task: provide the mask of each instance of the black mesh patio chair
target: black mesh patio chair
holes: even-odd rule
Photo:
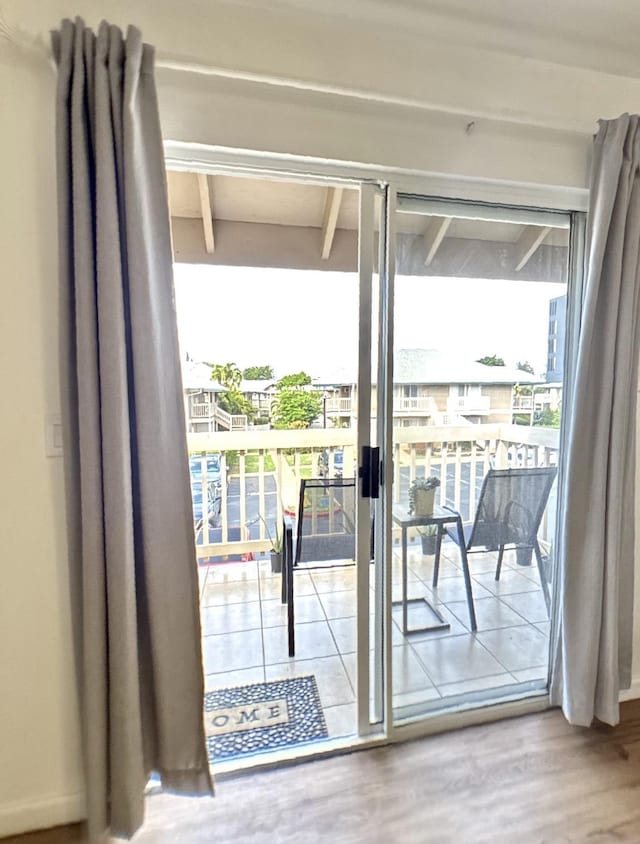
[[[301,480],[299,502],[295,527],[291,527],[292,540],[290,550],[285,546],[282,574],[282,602],[288,605],[289,656],[295,656],[294,613],[294,571],[302,566],[306,568],[333,568],[326,563],[333,563],[337,566],[354,565],[356,550],[356,478],[313,478]]]
[[[331,561],[339,561],[341,565],[355,563],[356,478],[314,478],[301,480],[295,546],[294,567],[303,564],[312,565]]]
[[[468,565],[467,554],[491,551],[498,551],[495,581],[499,581],[505,549],[514,549],[535,554],[542,589],[548,612],[550,601],[548,581],[537,536],[539,528],[557,472],[556,467],[535,467],[531,468],[490,469],[484,479],[474,521],[463,526],[464,546],[455,528],[446,528],[446,534],[459,546],[464,566]],[[434,565],[433,586],[437,586],[438,578],[440,549],[438,548]]]

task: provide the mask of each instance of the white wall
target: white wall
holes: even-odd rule
[[[2,11],[8,25],[45,38],[63,15],[81,13],[92,26],[103,16],[120,25],[135,21],[163,56],[171,55],[231,68],[286,77],[317,87],[331,85],[361,89],[370,99],[353,99],[164,70],[159,72],[162,118],[166,138],[253,149],[293,153],[465,175],[579,187],[585,186],[592,127],[597,117],[635,108],[640,100],[640,81],[437,41],[384,27],[365,27],[320,16],[313,25],[299,12],[285,17],[251,8],[251,4],[159,0],[139,6],[123,0],[48,0],[5,0]],[[3,291],[0,336],[2,411],[0,415],[0,569],[0,835],[73,819],[82,814],[82,785],[69,611],[61,460],[45,457],[44,418],[58,409],[55,183],[53,133],[53,74],[38,54],[16,50],[0,40],[0,146],[3,171],[0,183],[0,245]],[[470,136],[463,130],[471,118],[477,122]]]
[[[0,381],[2,385],[0,421],[0,746],[0,835],[32,825],[61,821],[82,810],[82,796],[69,614],[63,509],[62,460],[45,458],[44,415],[58,407],[55,180],[51,131],[53,76],[40,66],[0,49],[0,112],[3,116],[1,137],[0,246],[3,307],[0,311]]]

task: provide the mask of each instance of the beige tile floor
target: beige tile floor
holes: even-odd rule
[[[296,658],[287,658],[286,609],[280,602],[280,576],[271,574],[269,560],[201,566],[200,571],[203,650],[207,690],[313,673],[317,682],[330,737],[347,736],[355,733],[355,567],[312,569],[295,573]],[[536,567],[522,568],[506,553],[500,582],[494,579],[495,555],[474,555],[470,558],[478,631],[471,634],[463,580],[456,546],[444,543],[438,588],[431,588],[433,557],[422,555],[418,545],[409,547],[408,560],[409,597],[426,596],[450,623],[450,630],[401,635],[401,607],[393,607],[393,708],[399,715],[404,707],[434,703],[466,693],[494,689],[547,677],[549,623]],[[424,607],[417,603],[409,608],[409,626],[424,624]],[[400,564],[399,553],[394,554],[394,600],[400,597]]]

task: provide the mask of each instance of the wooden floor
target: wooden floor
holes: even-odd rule
[[[216,799],[183,799],[161,795],[149,799],[146,827],[133,839],[138,844],[228,844],[273,844],[277,842],[355,844],[384,842],[410,844],[472,842],[530,844],[576,842],[640,842],[640,700],[623,705],[623,723],[615,729],[603,727],[590,730],[569,727],[558,711],[521,717],[375,750],[219,781]],[[62,844],[79,839],[25,837],[11,840],[25,844]]]

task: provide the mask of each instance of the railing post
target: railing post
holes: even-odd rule
[[[222,452],[220,457],[221,477],[221,541],[225,544],[228,540],[228,487],[227,482],[228,478],[226,453]]]
[[[476,441],[472,439],[471,443],[470,466],[469,491],[469,508],[468,519],[472,521],[475,516],[476,496],[477,476],[477,467],[476,463],[477,459],[476,452],[477,448]]]
[[[415,443],[411,443],[409,451],[409,484],[416,479],[416,447]]]
[[[265,485],[265,452],[261,449],[258,453],[258,501],[259,523],[259,539],[265,539],[266,506]],[[274,539],[280,529],[281,522],[276,519]]]
[[[278,524],[282,523],[284,510],[283,509],[283,497],[284,493],[283,488],[282,463],[281,465],[282,457],[281,451],[279,448],[272,451],[276,470],[276,487],[277,509],[277,516]]]
[[[496,468],[508,468],[508,449],[507,444],[502,440],[498,440],[496,447]]]
[[[461,485],[462,463],[462,445],[459,441],[456,443],[455,454],[454,483],[454,507],[459,513],[461,502]]]
[[[440,482],[439,495],[439,503],[442,507],[446,502],[447,471],[448,465],[448,444],[442,441],[441,446]]]
[[[243,539],[245,538],[245,530],[247,518],[246,507],[246,451],[239,451],[239,489],[240,499],[239,503],[240,521],[240,534]]]

